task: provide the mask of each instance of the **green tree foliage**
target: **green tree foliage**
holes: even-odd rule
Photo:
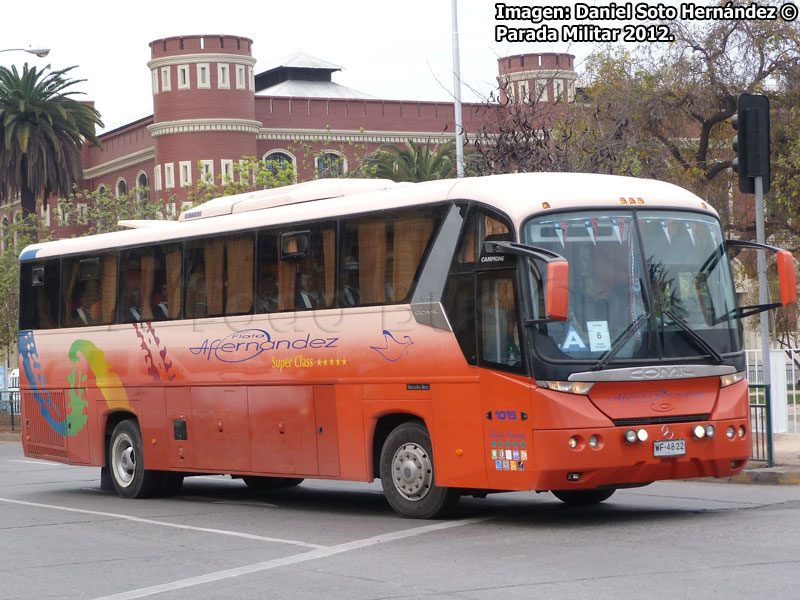
[[[232,176],[217,175],[216,181],[211,180],[210,175],[204,173],[202,161],[198,163],[198,182],[194,188],[189,191],[189,200],[194,204],[200,204],[220,196],[227,196],[257,190],[274,188],[294,184],[297,177],[294,167],[289,163],[281,163],[275,160],[258,159],[253,156],[243,156],[239,162],[233,164],[233,172]]]
[[[143,187],[133,188],[126,193],[117,196],[107,188],[103,187],[94,191],[74,189],[68,197],[59,199],[58,204],[58,213],[56,220],[59,225],[84,225],[88,227],[87,234],[96,234],[122,230],[126,228],[119,225],[119,221],[126,220],[174,219],[176,215],[167,211],[165,202],[151,200],[149,188]]]
[[[399,182],[419,182],[454,177],[456,173],[455,166],[456,162],[454,142],[448,142],[431,146],[431,144],[414,144],[407,141],[404,146],[386,145],[366,157],[360,170],[363,176],[389,179]]]
[[[587,61],[586,103],[600,108],[599,121],[605,123],[626,120],[629,124],[628,142],[639,153],[641,174],[670,181],[691,189],[709,201],[720,213],[727,229],[733,235],[744,238],[755,237],[751,197],[737,198],[731,203],[731,190],[736,187],[730,167],[734,154],[730,143],[734,133],[729,119],[735,113],[738,95],[742,93],[764,93],[771,97],[773,132],[786,131],[787,124],[797,119],[799,113],[787,109],[787,100],[796,94],[800,80],[800,27],[796,22],[764,20],[672,21],[666,23],[676,38],[675,43],[642,45],[633,50],[615,47],[604,47]],[[794,153],[788,135],[783,135],[784,143],[774,136],[772,161],[778,178],[792,166],[789,156]],[[768,236],[786,228],[785,214],[766,223]],[[787,194],[788,189],[778,187],[771,203],[785,204],[786,200],[777,196]],[[763,4],[777,5],[777,0],[769,0]]]
[[[23,213],[27,216],[35,213],[37,197],[47,198],[50,194],[70,194],[75,182],[82,178],[81,149],[86,140],[99,145],[94,127],[102,125],[99,113],[91,106],[73,99],[78,92],[69,89],[80,81],[67,78],[67,73],[74,67],[50,72],[29,67],[26,62],[21,73],[14,67],[0,67],[0,174],[0,192],[7,199],[20,195]]]

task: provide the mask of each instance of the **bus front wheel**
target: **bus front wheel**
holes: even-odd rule
[[[431,442],[428,430],[419,422],[408,422],[399,426],[390,433],[383,446],[380,458],[380,476],[383,489],[388,502],[396,512],[405,517],[420,518],[435,518],[443,516],[452,510],[460,499],[457,490],[436,486]]]
[[[113,432],[109,443],[108,456],[109,473],[114,487],[118,495],[125,498],[143,498],[157,496],[164,486],[164,473],[145,469],[143,455],[141,433],[135,421],[131,419],[126,419],[117,424]]]
[[[615,491],[615,489],[590,489],[588,490],[551,490],[554,495],[560,500],[566,504],[572,506],[586,506],[600,503],[609,498]]]

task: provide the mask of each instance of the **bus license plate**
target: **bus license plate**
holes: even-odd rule
[[[681,439],[675,439],[673,440],[664,440],[654,441],[654,457],[664,457],[683,456],[686,452],[685,440]]]

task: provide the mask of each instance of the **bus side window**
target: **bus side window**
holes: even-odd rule
[[[58,258],[40,263],[23,263],[21,268],[20,287],[20,329],[50,329],[58,327],[59,286],[60,268]]]
[[[468,364],[477,365],[477,351],[475,317],[475,279],[473,274],[455,275],[450,276],[443,298],[443,305],[457,341]]]
[[[343,224],[343,236],[340,254],[338,299],[340,306],[373,305],[407,301],[420,267],[421,262],[442,217],[442,209],[436,208],[387,212],[377,217],[346,220]]]
[[[98,255],[69,258],[62,261],[62,322],[68,327],[79,327],[91,325],[102,325],[114,323],[116,313],[117,285],[117,252]]]
[[[276,270],[268,263],[262,262],[260,277],[265,286],[269,275],[276,276],[277,290],[272,289],[273,295],[277,295],[278,303],[278,310],[310,310],[325,309],[334,305],[336,273],[336,223],[331,222],[304,227],[302,232],[296,236],[281,235],[300,230],[296,228],[267,233],[260,249],[260,254],[270,260],[274,247],[276,256],[280,258]],[[302,244],[304,248],[281,248],[282,240],[294,241],[296,237],[296,243]]]
[[[120,291],[119,304],[120,313],[118,322],[125,323],[159,321],[179,318],[181,303],[181,244],[165,244],[167,245],[134,249],[121,252],[120,263],[119,287]]]
[[[509,226],[496,218],[481,211],[476,210],[471,217],[467,226],[459,249],[457,253],[457,263],[467,266],[474,266],[481,254],[484,240],[490,235],[495,239],[501,239],[513,241],[510,231]]]
[[[519,337],[518,333],[509,340],[508,325],[504,330],[499,324],[502,319],[508,320],[517,316],[513,302],[513,284],[509,303],[508,286],[500,286],[503,290],[503,301],[492,306],[485,304],[485,291],[476,288],[476,278],[480,278],[482,286],[493,273],[477,274],[482,265],[479,260],[484,239],[513,240],[510,226],[499,217],[473,207],[461,234],[461,240],[457,248],[443,296],[443,306],[463,354],[469,364],[476,365],[480,362],[490,362],[497,365],[503,357],[508,358],[510,343],[503,348],[504,342],[513,341],[519,349]],[[478,331],[489,326],[490,331]],[[502,270],[507,278],[510,271]]]
[[[503,270],[501,271],[485,271],[478,276],[478,314],[479,358],[481,364],[486,363],[513,371],[520,371],[523,367],[515,293],[516,270]]]

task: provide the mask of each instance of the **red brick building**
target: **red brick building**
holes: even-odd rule
[[[86,145],[83,155],[84,176],[83,189],[96,190],[103,186],[119,194],[138,186],[148,186],[156,199],[175,199],[167,208],[177,211],[200,176],[199,161],[206,176],[231,175],[234,165],[243,155],[292,162],[300,181],[328,175],[331,169],[347,171],[358,166],[365,155],[386,144],[442,142],[452,140],[455,132],[453,103],[380,99],[335,83],[332,76],[340,67],[300,53],[259,69],[252,55],[252,39],[228,35],[189,35],[152,41],[149,65],[152,75],[153,115],[101,134],[102,148]],[[568,54],[529,54],[502,58],[498,60],[502,100],[507,92],[519,100],[534,96],[546,102],[574,98],[573,56]],[[466,134],[479,130],[486,116],[478,104],[464,104],[462,121]],[[52,201],[40,209],[46,223],[55,228]],[[74,227],[56,227],[59,237],[77,232]],[[12,206],[6,209],[3,219],[10,219],[17,209]]]

